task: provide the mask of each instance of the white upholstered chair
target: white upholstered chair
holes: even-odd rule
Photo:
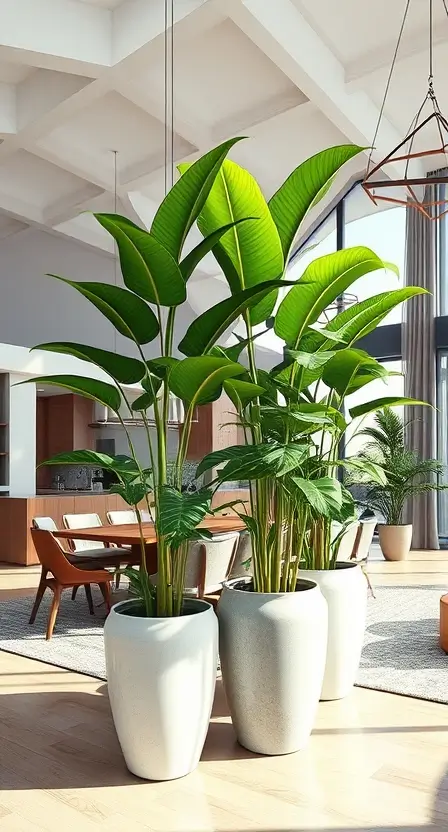
[[[118,525],[133,524],[137,523],[137,516],[135,510],[129,509],[131,510],[121,510],[109,511],[105,514],[110,525]]]
[[[90,557],[96,560],[99,558],[105,558],[113,556],[117,557],[121,553],[127,556],[129,555],[129,551],[118,547],[107,547],[103,544],[96,541],[72,539],[73,554],[78,555],[83,558]],[[63,515],[63,523],[66,528],[71,530],[100,527],[103,525],[98,514],[94,513],[88,514],[67,514]]]
[[[190,544],[187,561],[185,584],[185,594],[199,597],[199,598],[219,592],[222,588],[222,584],[230,574],[235,556],[239,540],[239,532],[233,532],[214,535],[212,539],[195,541]]]
[[[253,574],[251,559],[252,559],[252,551],[251,538],[248,531],[242,531],[240,534],[235,557],[229,575],[229,579],[233,579],[247,577],[251,577]]]

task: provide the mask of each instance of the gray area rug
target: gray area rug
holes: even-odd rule
[[[375,599],[369,598],[366,635],[357,683],[360,686],[448,704],[448,657],[439,646],[439,608],[440,598],[446,591],[442,586],[375,586]]]
[[[366,637],[357,684],[360,686],[444,703],[448,703],[448,656],[438,647],[438,629],[439,601],[444,589],[439,586],[380,586],[375,588],[376,599],[369,599]],[[70,592],[64,592],[53,636],[50,642],[45,641],[45,631],[51,597],[46,593],[34,625],[28,625],[33,599],[21,597],[0,602],[0,649],[102,679],[106,679],[103,645],[103,626],[105,611],[100,594],[93,589],[96,616],[90,616],[82,588],[75,601],[71,601]],[[113,599],[117,601],[127,596],[124,591]]]

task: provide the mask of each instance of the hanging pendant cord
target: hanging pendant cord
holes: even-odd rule
[[[174,0],[165,0],[164,8],[165,18],[164,45],[164,110],[165,132],[164,152],[165,160],[165,195],[173,185],[174,179]]]
[[[367,169],[367,174],[369,173],[373,153],[378,135],[380,125],[383,115],[384,109],[389,91],[392,78],[405,26],[409,10],[411,0],[407,0],[398,38],[394,53],[382,102],[369,155]]]
[[[118,201],[117,200],[118,181],[117,164],[117,149],[112,151],[114,158],[114,213],[117,214]],[[114,242],[114,285],[118,286],[118,247],[116,242]],[[115,327],[113,327],[113,332],[114,352],[117,353],[117,331]]]
[[[433,0],[429,0],[429,70],[428,83],[429,87],[428,94],[431,99],[434,99],[433,78]]]

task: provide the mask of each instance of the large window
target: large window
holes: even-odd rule
[[[448,351],[444,350],[438,353],[438,365],[437,369],[438,383],[438,419],[437,454],[438,458],[444,465],[448,465]],[[448,491],[441,491],[438,496],[438,510],[439,536],[446,541],[448,540]],[[448,470],[445,471],[444,481],[448,484]]]
[[[383,210],[375,208],[361,187],[357,186],[345,199],[345,247],[362,245],[370,248],[385,261],[395,264],[399,270],[398,279],[391,270],[374,272],[363,277],[354,284],[350,291],[356,295],[359,301],[394,288],[399,288],[404,285],[405,233],[406,209],[400,206]],[[386,316],[381,325],[401,323],[402,309],[398,307]]]

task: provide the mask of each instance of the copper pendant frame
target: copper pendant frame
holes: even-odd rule
[[[386,203],[390,205],[401,205],[419,210],[428,220],[436,220],[448,213],[448,188],[442,187],[448,185],[448,122],[441,111],[433,87],[433,0],[429,0],[429,66],[428,91],[404,139],[377,164],[371,167],[373,146],[370,153],[366,174],[361,184],[364,191],[376,206]],[[411,0],[408,0],[387,84],[373,143],[374,144],[377,136]],[[435,173],[428,173],[426,177],[412,175],[411,165],[420,159],[428,161],[429,157],[434,157]],[[387,178],[387,167],[396,163],[403,165],[403,176],[399,178]],[[432,135],[425,149],[415,149],[416,144],[422,143],[422,136],[429,130]],[[424,109],[427,104],[432,107],[432,113],[421,121]],[[442,0],[445,11],[448,15],[446,0]],[[386,176],[380,176],[381,170]]]

